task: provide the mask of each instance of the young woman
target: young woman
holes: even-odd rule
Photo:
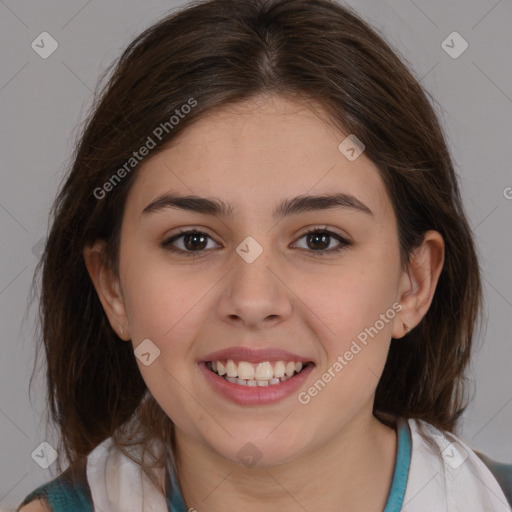
[[[472,511],[510,511],[510,468],[480,455],[457,436],[457,422],[466,407],[464,381],[481,304],[480,269],[449,152],[434,112],[422,88],[385,42],[352,12],[329,0],[215,0],[194,4],[165,18],[136,38],[120,58],[85,126],[71,169],[54,205],[51,229],[42,261],[41,326],[47,362],[50,412],[60,431],[68,468],[54,480],[28,494],[18,510],[131,511],[312,510],[381,512]]]

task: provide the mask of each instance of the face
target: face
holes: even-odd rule
[[[208,114],[186,130],[172,146],[144,162],[128,196],[121,231],[119,274],[123,317],[135,350],[145,340],[143,361],[136,359],[150,392],[177,427],[177,437],[200,445],[207,453],[238,461],[251,442],[258,448],[259,465],[282,463],[311,452],[361,425],[371,416],[374,394],[385,363],[391,337],[399,324],[397,307],[402,280],[396,220],[385,186],[375,166],[363,154],[351,162],[337,147],[347,137],[304,106],[283,98],[275,97],[247,102]],[[211,354],[226,349],[228,353],[215,356],[225,367],[232,358],[237,372],[267,371],[269,366],[279,375],[276,361],[305,363],[303,372],[272,385],[243,386],[213,375],[204,361],[212,359]],[[230,207],[223,215],[180,208],[164,201],[146,207],[165,194],[206,198],[223,202]],[[289,203],[296,196],[322,196],[344,194],[346,202],[306,201]],[[285,208],[284,215],[274,214],[283,203],[308,207]],[[193,229],[199,234],[180,234]]]

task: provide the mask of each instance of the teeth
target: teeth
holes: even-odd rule
[[[226,366],[227,376],[233,378],[238,376],[238,373],[237,368],[233,361],[234,360],[228,360]]]
[[[295,362],[291,361],[287,362],[281,361],[277,361],[273,363],[267,361],[261,362],[255,365],[246,361],[240,361],[237,365],[231,358],[226,361],[213,361],[208,363],[208,367],[214,372],[223,377],[229,382],[252,387],[274,385],[287,380],[297,373],[301,372],[304,366],[302,362]]]
[[[238,366],[237,374],[240,379],[254,379],[255,375],[255,371],[253,365],[247,362],[240,362]],[[262,378],[260,377],[258,376],[258,378]]]
[[[255,376],[256,380],[265,381],[267,381],[273,378],[273,368],[270,362],[261,362],[263,363],[259,363],[256,369]],[[244,363],[239,363],[242,364]]]
[[[285,365],[283,361],[278,361],[275,363],[274,370],[274,377],[276,378],[280,378],[284,376],[285,372]]]
[[[213,371],[217,373],[221,376],[225,375],[226,373],[226,369],[222,362],[218,361],[219,362],[212,362],[212,367]],[[216,364],[216,371],[214,367],[213,369],[213,364]]]
[[[293,362],[288,362],[286,365],[286,367],[285,372],[288,377],[291,377],[295,371],[295,363]]]

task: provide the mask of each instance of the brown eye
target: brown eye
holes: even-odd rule
[[[206,252],[205,249],[212,249],[207,247],[209,239],[214,240],[207,234],[195,229],[181,232],[162,242],[161,246],[167,250],[189,256],[194,256]],[[316,255],[321,256],[336,253],[351,245],[349,241],[337,234],[324,228],[317,228],[306,233],[298,239],[306,238],[306,247],[303,247]],[[338,247],[329,248],[333,241],[338,241]],[[178,240],[181,247],[175,245]]]
[[[183,231],[161,243],[162,247],[172,252],[176,252],[184,254],[188,256],[195,252],[203,252],[207,247],[207,240],[211,237],[205,233],[197,230],[190,230],[186,231]],[[180,239],[184,239],[180,242],[181,247],[176,248],[173,244]]]
[[[320,255],[336,253],[351,245],[349,241],[337,234],[323,228],[317,228],[306,233],[298,239],[306,238],[306,246],[305,248]],[[337,240],[340,244],[336,247],[328,249],[333,240]]]

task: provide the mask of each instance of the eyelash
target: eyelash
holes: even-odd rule
[[[336,233],[329,230],[326,228],[316,228],[306,232],[301,235],[298,240],[308,235],[318,233],[323,233],[339,241],[341,245],[333,249],[313,251],[312,249],[307,252],[311,252],[316,256],[322,257],[326,255],[335,254],[340,252],[352,245],[352,243]],[[176,240],[181,238],[185,235],[201,234],[206,236],[211,239],[211,238],[207,233],[194,229],[190,230],[186,230],[182,231],[161,243],[162,247],[170,252],[182,254],[188,257],[194,257],[201,253],[206,251],[205,249],[196,251],[188,251],[176,248],[171,245]]]

